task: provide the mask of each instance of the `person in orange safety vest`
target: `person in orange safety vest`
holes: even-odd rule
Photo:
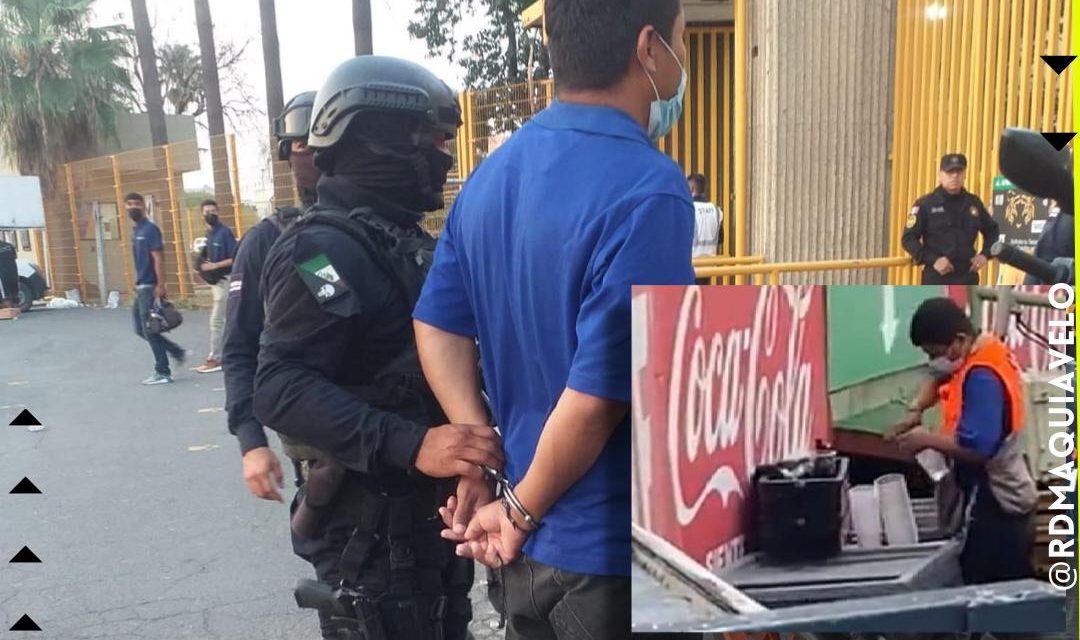
[[[930,368],[935,379],[912,405],[906,421],[897,427],[896,441],[905,452],[914,454],[929,448],[944,454],[952,462],[952,477],[963,494],[963,545],[960,561],[965,584],[976,584],[1033,577],[1030,554],[1034,540],[1032,522],[1037,494],[1035,483],[1025,462],[1018,436],[1025,425],[1023,387],[1020,370],[1009,349],[997,336],[977,333],[965,312],[950,297],[924,300],[911,320],[910,340],[931,358]],[[920,426],[923,410],[940,403],[942,418],[941,428],[935,432]]]

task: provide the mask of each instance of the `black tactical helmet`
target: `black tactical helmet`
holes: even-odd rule
[[[316,91],[307,91],[294,96],[285,106],[281,115],[274,120],[274,135],[279,139],[278,152],[279,160],[288,160],[292,140],[306,140],[309,132],[312,110],[316,96]]]
[[[327,78],[314,100],[313,117],[308,138],[308,145],[319,152],[331,149],[341,140],[348,126],[357,114],[367,112],[398,112],[412,114],[431,131],[441,131],[448,140],[453,138],[462,123],[459,104],[455,94],[444,82],[422,66],[397,58],[367,55],[355,57],[339,65]],[[431,136],[417,131],[411,144],[419,148],[432,146]]]

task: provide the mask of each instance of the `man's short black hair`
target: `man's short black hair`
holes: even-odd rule
[[[624,77],[634,56],[639,34],[644,27],[652,25],[661,37],[673,48],[672,33],[682,4],[680,0],[545,0],[545,18],[548,37],[548,48],[555,81],[559,88],[600,90],[610,88]]]
[[[925,300],[917,309],[911,320],[910,337],[912,344],[918,347],[933,345],[940,346],[950,345],[960,335],[975,336],[975,329],[970,319],[962,308],[951,298],[940,297]]]
[[[698,193],[704,195],[707,187],[707,177],[700,173],[695,173],[688,176],[688,181],[694,183],[698,191]]]
[[[205,199],[200,205],[200,209],[210,206],[218,207],[218,203],[212,199]]]
[[[145,202],[144,197],[140,194],[136,192],[130,192],[125,195],[125,201],[132,201]]]

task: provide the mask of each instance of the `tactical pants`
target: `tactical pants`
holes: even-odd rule
[[[596,576],[573,573],[544,565],[524,555],[520,560],[503,569],[501,587],[505,594],[491,594],[496,608],[501,609],[500,599],[505,598],[507,624],[506,640],[612,640],[630,638],[631,613],[631,590],[629,577]]]
[[[388,597],[378,605],[387,639],[414,637],[418,640],[465,640],[471,615],[469,596],[474,576],[474,562],[456,556],[453,544],[441,538],[439,534],[443,526],[435,508],[432,520],[417,523],[410,541],[415,576],[407,587],[413,592],[408,599]],[[336,588],[342,580],[342,554],[358,529],[356,515],[350,512],[348,501],[338,500],[320,540],[307,540],[293,533],[294,552],[315,567],[317,579]],[[362,589],[376,597],[389,596],[395,577],[392,566],[390,537],[381,525],[382,530],[372,537],[357,583],[348,586]],[[415,606],[424,627],[419,632],[406,630],[398,620],[402,608]],[[337,639],[343,624],[320,612],[320,625],[323,639]],[[303,493],[301,488],[291,506],[294,512]]]

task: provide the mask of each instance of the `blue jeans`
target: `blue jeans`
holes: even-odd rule
[[[162,335],[147,335],[145,331],[145,325],[154,301],[154,285],[137,285],[136,290],[136,296],[132,308],[132,316],[136,335],[148,341],[155,357],[155,371],[162,375],[171,375],[168,359],[169,354],[176,358],[183,354],[183,349],[172,341]]]

